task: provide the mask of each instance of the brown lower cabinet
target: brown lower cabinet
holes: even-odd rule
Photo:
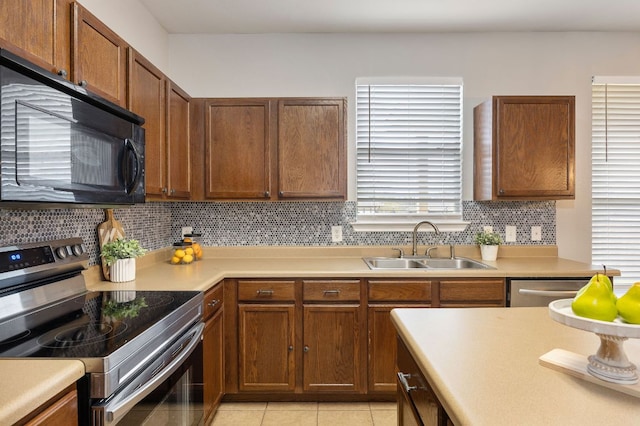
[[[452,422],[422,373],[402,340],[397,338],[397,362],[398,370],[397,377],[398,387],[398,409],[398,426],[453,426]]]
[[[42,407],[30,416],[30,419],[24,419],[17,424],[32,426],[40,425],[53,426],[73,426],[78,425],[78,402],[76,386],[72,385],[58,395],[49,402],[45,403]]]
[[[205,424],[209,424],[224,394],[224,352],[223,291],[223,283],[219,283],[207,291],[204,296],[204,306],[203,315],[205,322],[205,327],[203,337],[203,400]]]
[[[500,278],[429,278],[312,279],[225,279],[225,399],[234,400],[325,400],[331,399],[364,400],[368,399],[393,400],[397,390],[396,349],[396,332],[389,314],[395,308],[477,307],[506,305],[505,280]]]

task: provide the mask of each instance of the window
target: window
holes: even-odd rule
[[[640,79],[624,78],[607,78],[595,77],[592,86],[592,263],[602,264],[622,271],[622,276],[615,280],[616,286],[620,284],[625,286],[640,280],[640,105]]]
[[[422,219],[430,219],[440,223],[450,220],[461,222],[461,172],[462,112],[462,85],[459,79],[442,80],[438,82],[365,80],[360,78],[356,83],[357,107],[357,127],[356,132],[357,154],[357,188],[358,222],[396,222],[415,223]]]

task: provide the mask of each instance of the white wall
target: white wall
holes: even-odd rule
[[[176,81],[194,97],[305,96],[349,96],[349,161],[350,173],[349,198],[354,199],[355,176],[354,133],[354,80],[360,76],[461,76],[464,80],[464,199],[472,199],[472,108],[492,95],[576,95],[576,200],[557,202],[557,241],[561,257],[590,262],[591,185],[590,181],[591,129],[590,85],[592,75],[640,75],[640,33],[481,33],[435,34],[280,34],[258,35],[169,35],[169,62]]]
[[[81,4],[145,57],[170,77],[168,59],[168,33],[138,0],[80,0]]]

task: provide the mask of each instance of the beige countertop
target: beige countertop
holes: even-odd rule
[[[557,257],[557,249],[553,246],[509,247],[504,246],[497,261],[485,263],[496,268],[483,270],[370,270],[361,258],[368,256],[397,256],[390,247],[335,247],[327,248],[305,247],[261,247],[205,248],[204,259],[185,265],[171,265],[168,261],[170,250],[161,250],[140,259],[136,281],[124,283],[103,282],[97,266],[91,268],[86,274],[88,288],[93,291],[130,290],[205,290],[224,278],[336,277],[531,277],[588,277],[598,271],[602,272],[601,267]],[[479,249],[475,246],[462,246],[455,249],[458,256],[480,259]],[[443,247],[436,255],[448,255],[447,247]],[[609,270],[610,275],[619,275],[619,271]],[[407,254],[410,248],[405,247]]]
[[[26,416],[67,387],[73,384],[85,374],[84,365],[80,360],[44,360],[40,361],[23,359],[1,360],[0,365],[0,376],[2,380],[2,386],[0,386],[0,425],[10,425],[15,423]]]
[[[583,355],[596,353],[600,339],[593,333],[572,328],[553,321],[545,308],[416,309],[397,309],[392,312],[392,319],[400,335],[447,412],[457,426],[544,425],[615,425],[636,424],[640,416],[640,399],[559,372],[539,364],[538,358],[552,349],[559,348]],[[624,345],[626,354],[635,365],[640,365],[640,342],[636,339],[629,339]]]

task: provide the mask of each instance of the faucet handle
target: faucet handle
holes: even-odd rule
[[[426,249],[425,254],[428,258],[431,258],[431,251],[433,250],[437,250],[437,246],[433,246]]]
[[[405,254],[404,255],[404,250],[401,248],[394,248],[396,247],[392,248],[392,250],[397,250],[399,253],[399,258],[404,258]]]

